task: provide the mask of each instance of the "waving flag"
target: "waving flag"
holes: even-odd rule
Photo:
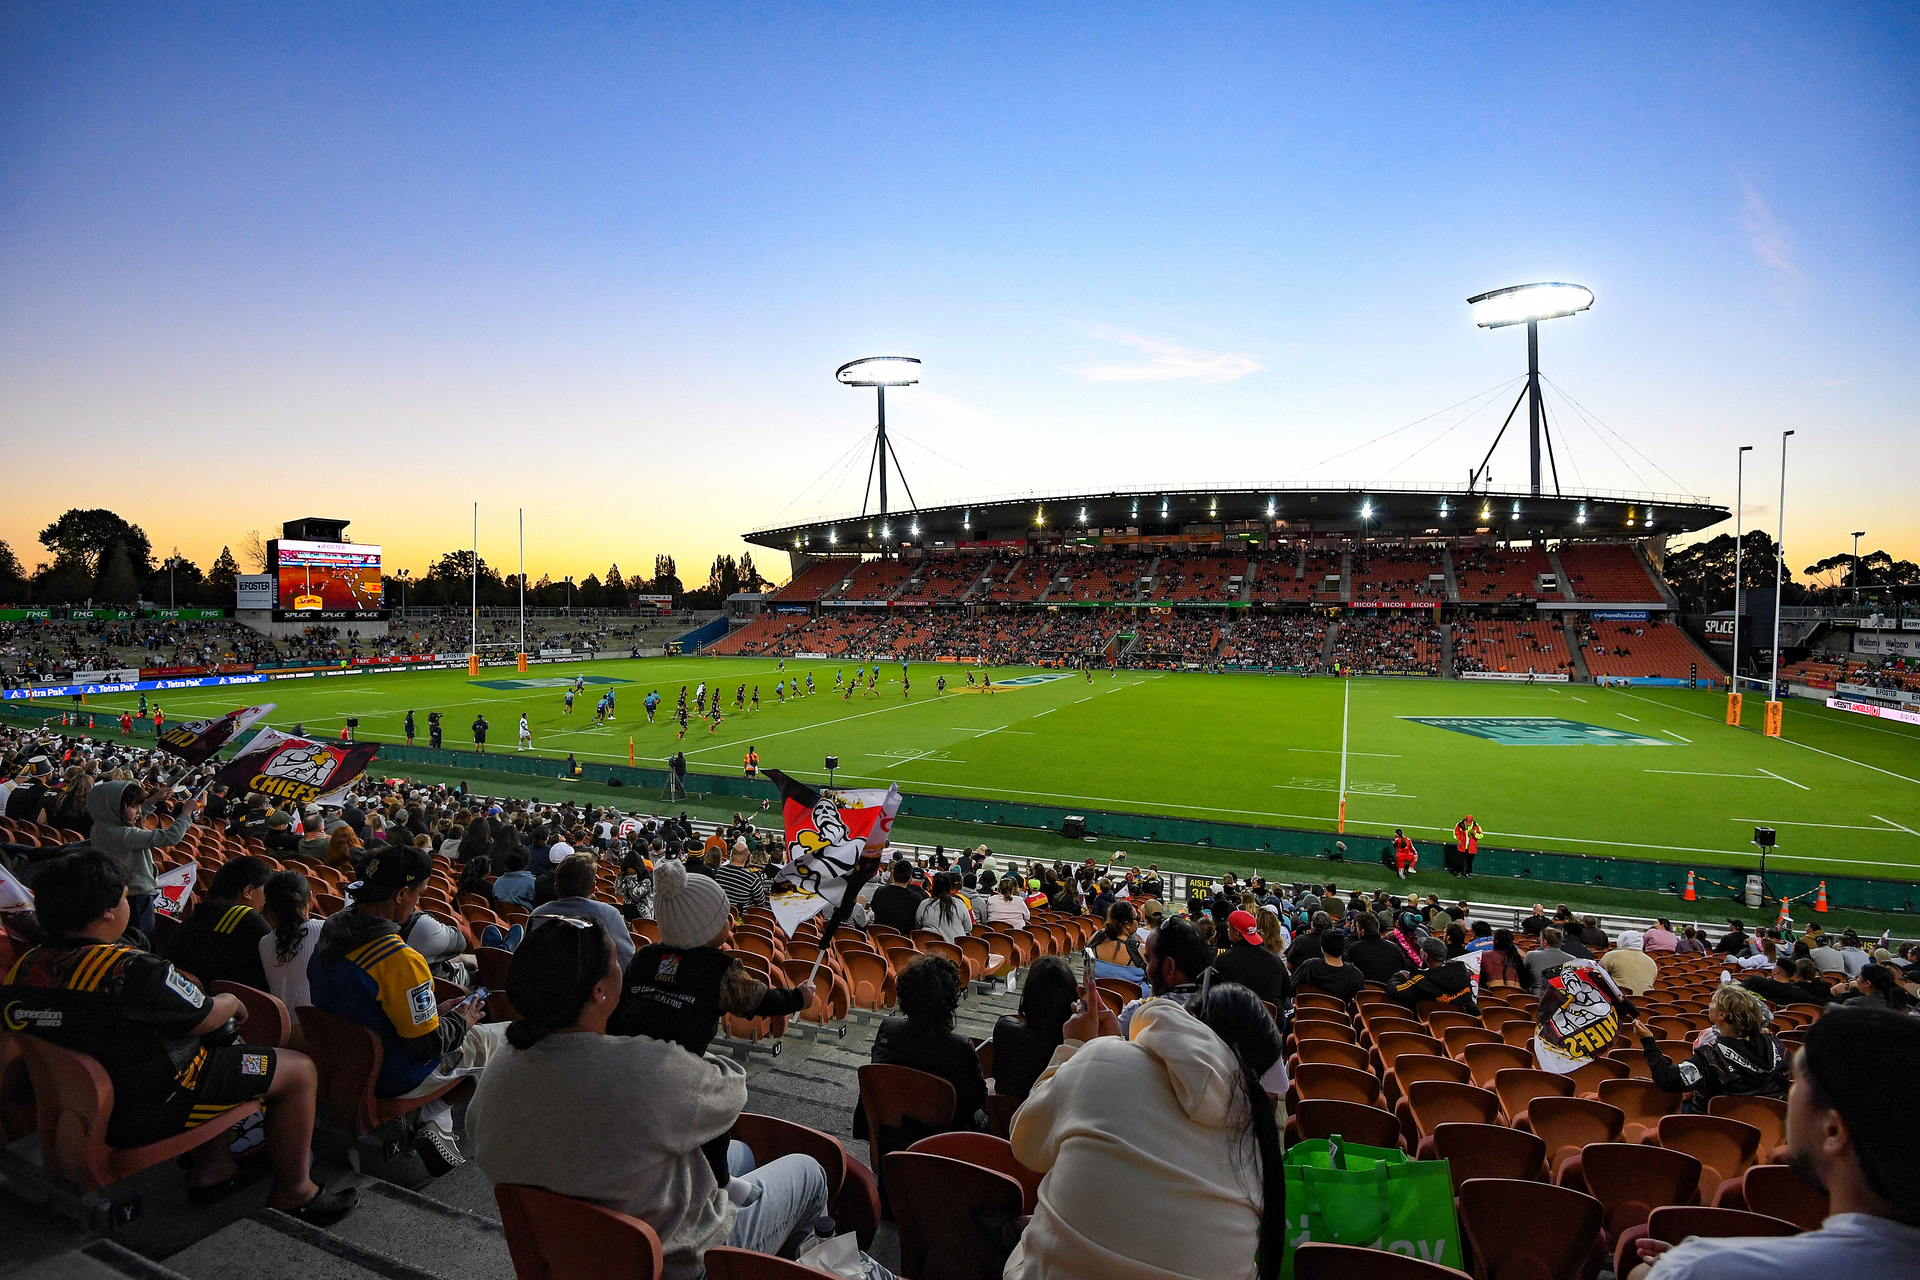
[[[216,718],[181,722],[167,725],[159,736],[159,746],[186,761],[191,767],[200,765],[258,721],[275,709],[275,703],[238,709]]]
[[[181,866],[167,871],[156,877],[156,892],[153,905],[155,912],[177,921],[183,917],[191,903],[192,895],[197,880],[198,860],[191,860]]]
[[[0,912],[31,909],[34,905],[34,900],[30,890],[0,862]]]
[[[859,891],[879,867],[879,852],[886,847],[901,800],[899,788],[819,791],[774,769],[765,774],[780,790],[788,860],[773,877],[770,905],[783,929],[791,937],[799,924],[827,909],[833,911],[826,933],[830,933],[849,916]]]
[[[233,792],[260,794],[291,806],[337,804],[349,787],[368,769],[378,751],[378,744],[320,742],[264,728],[247,747],[218,773],[213,781],[227,785]]]

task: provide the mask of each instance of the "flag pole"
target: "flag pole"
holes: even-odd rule
[[[470,656],[477,659],[477,568],[478,564],[477,541],[477,500],[473,505],[473,560],[472,564],[470,620]]]
[[[525,580],[524,557],[524,508],[520,508],[519,513],[519,628],[520,635],[519,652],[523,659],[526,653],[525,638]]]

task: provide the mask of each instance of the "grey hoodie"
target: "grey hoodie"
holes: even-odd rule
[[[115,781],[96,785],[88,795],[88,812],[93,821],[90,839],[92,847],[106,853],[123,867],[128,881],[127,891],[130,898],[153,894],[156,890],[155,871],[151,849],[177,844],[184,838],[193,820],[194,806],[184,805],[171,826],[153,830],[125,825],[120,800],[131,782]]]

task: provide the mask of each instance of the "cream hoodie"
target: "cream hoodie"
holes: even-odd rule
[[[1237,1280],[1254,1275],[1260,1216],[1259,1157],[1248,1128],[1238,1065],[1228,1047],[1208,1028],[1171,1001],[1151,1000],[1134,1013],[1131,1041],[1116,1037],[1064,1042],[1014,1118],[1010,1140],[1021,1163],[1044,1174],[1034,1215],[1003,1274],[1009,1279],[1081,1277],[1091,1280],[1162,1280],[1173,1277]]]

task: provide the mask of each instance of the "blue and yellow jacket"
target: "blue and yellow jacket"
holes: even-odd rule
[[[374,1087],[376,1096],[388,1099],[406,1094],[432,1073],[441,1059],[459,1049],[469,1029],[463,1017],[439,1018],[434,992],[434,981],[425,959],[402,940],[398,924],[376,917],[357,914],[350,907],[326,920],[309,963],[308,977],[313,1006],[370,1028],[381,1040],[384,1061]]]

